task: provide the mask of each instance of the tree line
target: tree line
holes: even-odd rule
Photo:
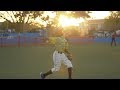
[[[78,18],[82,17],[80,18],[90,18],[89,12],[90,14],[91,12],[89,11],[0,11],[0,19],[4,19],[4,21],[1,26],[0,29],[5,30],[7,28],[11,29],[15,29],[16,32],[24,32],[26,30],[30,30],[34,29],[35,30],[37,28],[45,29],[49,29],[49,33],[54,30],[58,25],[59,20],[58,22],[58,20],[61,14],[62,15],[66,15],[70,17]],[[105,17],[105,21],[104,26],[109,28],[109,30],[115,31],[120,29],[120,11],[110,11],[110,15],[106,18]],[[45,16],[45,12],[49,12],[54,13],[56,14],[54,18],[51,18],[48,13]],[[35,22],[38,17],[39,19],[39,21],[46,23],[46,26],[45,26],[42,24]]]
[[[86,18],[91,17],[88,14],[90,13],[87,11],[70,11],[70,13],[67,13],[67,11],[50,11],[48,12],[55,13],[56,13],[56,16],[55,17],[51,19],[49,15],[47,14],[45,15],[44,13],[47,11],[1,11],[0,14],[0,18],[5,20],[5,21],[2,26],[2,27],[0,28],[5,29],[5,27],[10,28],[12,29],[13,27],[16,31],[17,32],[23,32],[25,29],[25,27],[34,28],[53,28],[57,27],[58,23],[58,19],[61,14],[64,15],[68,15],[72,17],[79,18],[81,17]],[[38,19],[42,22],[45,22],[46,24],[46,26],[42,25],[43,24],[39,25],[41,24],[38,25],[38,23],[35,23],[36,18],[40,18]]]

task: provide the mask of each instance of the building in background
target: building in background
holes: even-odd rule
[[[105,19],[97,19],[93,20],[88,20],[87,22],[88,26],[88,30],[98,30],[96,31],[103,30],[101,31],[105,30],[104,25]]]

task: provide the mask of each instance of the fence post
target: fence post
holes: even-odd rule
[[[26,43],[26,37],[24,35],[24,43],[23,41],[25,47]]]
[[[20,32],[18,35],[18,47],[20,47]]]
[[[33,45],[37,45],[37,38],[35,36],[34,39]]]
[[[3,41],[1,36],[1,47],[3,47]]]

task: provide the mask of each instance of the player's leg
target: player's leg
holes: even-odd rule
[[[68,70],[68,78],[71,79],[72,79],[72,67],[69,67]]]
[[[52,72],[50,69],[48,72],[44,73],[41,72],[40,74],[40,78],[43,79],[47,78],[45,77],[47,76],[53,73]]]
[[[53,55],[53,59],[54,67],[50,70],[53,72],[59,71],[61,66],[61,57],[60,52],[59,54],[56,50]]]
[[[59,71],[59,70],[61,66],[61,62],[60,55],[55,51],[53,54],[53,59],[54,67],[52,69],[45,73],[41,74],[41,79],[43,76],[43,79],[47,76],[53,73],[54,72]]]
[[[67,66],[68,72],[68,78],[71,79],[72,79],[72,72],[73,66],[71,62],[65,55],[64,53],[62,59],[64,64]]]
[[[112,37],[111,45],[112,47],[113,42],[113,38]]]
[[[44,75],[41,77],[46,78],[46,76],[50,75],[51,73],[52,75],[52,71],[50,69],[49,71],[41,75]]]
[[[116,47],[116,40],[114,38],[114,44]]]

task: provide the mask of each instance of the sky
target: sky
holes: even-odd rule
[[[83,20],[85,19],[79,18],[81,19],[69,18],[67,16],[61,15],[59,19],[60,26],[61,25],[63,26],[61,27],[71,26],[71,25],[75,26],[79,26],[80,23],[85,21]],[[90,11],[93,13],[88,14],[92,17],[87,20],[96,19],[103,19],[109,15],[110,15],[109,11]]]
[[[110,12],[108,11],[91,11],[92,13],[90,15],[92,19],[103,19],[109,15],[110,15]]]

